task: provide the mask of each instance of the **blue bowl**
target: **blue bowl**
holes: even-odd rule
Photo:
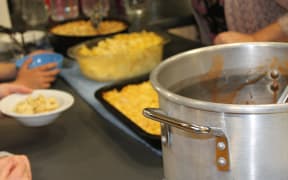
[[[25,56],[22,58],[17,60],[16,63],[15,62],[17,68],[20,68],[27,59],[32,58],[32,62],[29,66],[29,68],[33,68],[49,63],[56,62],[57,64],[57,68],[61,69],[63,64],[63,56],[61,54],[55,53],[41,53],[43,54],[39,54],[31,56]]]

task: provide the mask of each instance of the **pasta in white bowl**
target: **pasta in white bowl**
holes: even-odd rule
[[[4,98],[0,101],[0,109],[2,113],[6,115],[14,118],[23,125],[31,127],[36,127],[48,125],[56,120],[62,112],[66,110],[74,104],[74,98],[68,93],[63,91],[48,89],[42,89],[40,90],[35,90],[30,94],[13,94],[8,96]]]

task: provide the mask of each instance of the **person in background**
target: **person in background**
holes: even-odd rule
[[[23,85],[10,83],[4,83],[0,84],[0,99],[10,94],[16,93],[20,93],[27,94],[32,92],[32,89],[29,88]],[[0,116],[1,118],[1,114]]]
[[[219,44],[241,42],[273,41],[284,42],[288,40],[288,17],[287,13],[288,7],[288,0],[192,0],[193,12],[199,28],[201,40],[205,44]]]
[[[0,63],[0,82],[3,81],[0,84],[0,99],[10,94],[15,93],[31,93],[34,89],[45,88],[49,88],[51,84],[55,79],[56,75],[61,71],[58,69],[56,69],[57,63],[51,63],[38,67],[29,70],[29,65],[32,61],[32,59],[27,59],[23,64],[19,70],[16,67],[15,63]],[[29,161],[26,155],[8,155],[0,158],[0,180],[31,180],[32,178],[31,170]],[[44,51],[37,51],[29,55],[32,56],[36,54],[42,53]]]
[[[32,178],[31,170],[30,165],[28,158],[24,155],[10,155],[0,156],[0,180],[31,180]],[[0,86],[0,99],[10,94],[15,93],[29,93],[33,90],[23,85],[15,83],[1,83]]]
[[[30,164],[28,158],[24,155],[8,155],[6,156],[0,157],[0,180],[31,180],[32,178],[31,169]]]

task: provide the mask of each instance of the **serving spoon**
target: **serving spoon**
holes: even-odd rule
[[[102,22],[104,16],[103,11],[103,9],[100,5],[99,8],[94,9],[92,14],[90,16],[90,20],[92,24],[95,28],[98,28],[100,23]]]
[[[288,85],[286,85],[286,86],[282,93],[277,101],[277,104],[285,104],[287,100],[288,96]]]
[[[98,12],[94,11],[90,17],[90,21],[91,21],[93,26],[96,28],[100,27],[99,26],[99,25],[103,19],[103,17],[100,12]]]

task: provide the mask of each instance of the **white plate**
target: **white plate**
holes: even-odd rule
[[[35,127],[42,126],[52,123],[62,112],[66,110],[73,105],[74,101],[74,100],[73,96],[66,92],[57,90],[47,89],[44,89],[40,90],[35,90],[30,94],[14,94],[7,96],[0,101],[0,109],[3,114],[10,116],[14,118],[24,125],[27,126]],[[46,97],[55,97],[58,102],[60,107],[52,111],[42,113],[32,114],[33,115],[27,114],[21,114],[14,112],[14,110],[16,106],[16,104],[25,99],[29,96],[35,97],[39,95],[41,95],[40,94]]]

